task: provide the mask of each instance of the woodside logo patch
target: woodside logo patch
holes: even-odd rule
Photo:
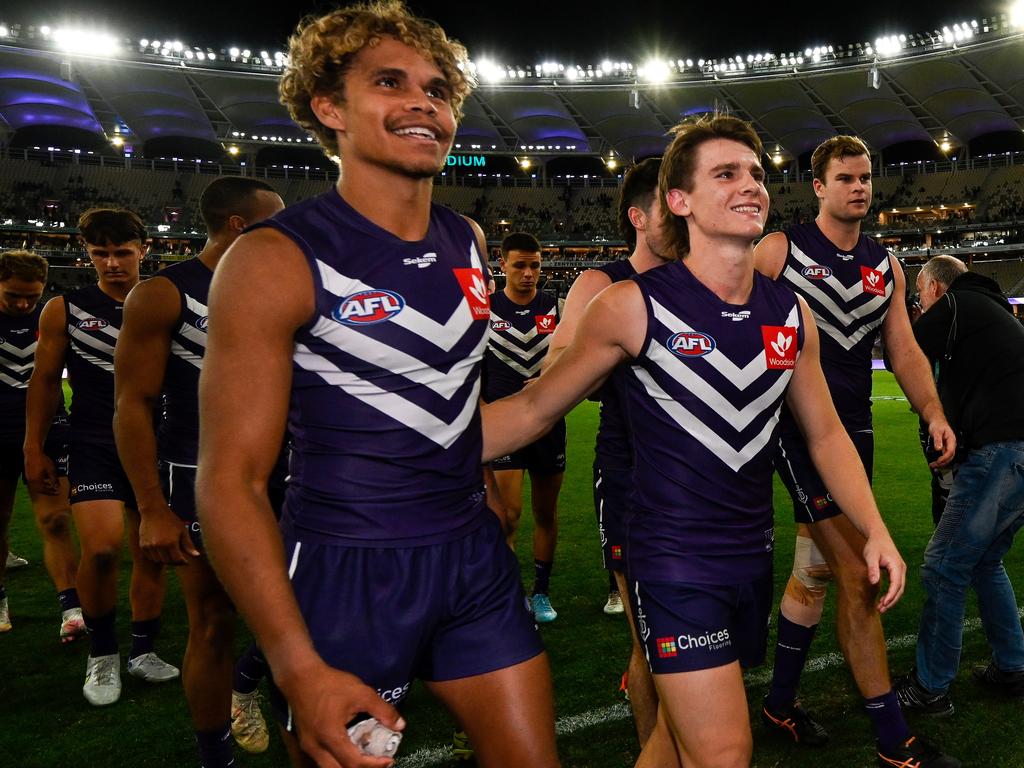
[[[797,328],[788,326],[761,326],[766,358],[766,365],[769,370],[778,370],[793,369],[796,363],[797,347],[796,340]]]

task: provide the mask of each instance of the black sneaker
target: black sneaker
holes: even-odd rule
[[[952,715],[956,709],[947,693],[933,693],[922,687],[917,677],[915,669],[910,672],[896,679],[894,689],[901,707],[904,711],[911,710],[927,715],[938,717],[944,717]]]
[[[972,671],[972,677],[977,681],[991,690],[1012,698],[1024,698],[1024,671],[1006,672],[1000,669],[993,662],[987,665],[976,665]]]
[[[917,736],[911,736],[906,742],[896,748],[883,752],[880,746],[877,752],[879,768],[962,768],[962,763],[955,758],[942,753],[939,749]]]
[[[797,743],[815,747],[822,746],[828,741],[829,735],[825,728],[811,717],[797,700],[790,708],[783,710],[772,710],[765,699],[762,706],[761,715],[762,720],[768,729],[786,736]]]

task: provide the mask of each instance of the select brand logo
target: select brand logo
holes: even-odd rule
[[[678,332],[670,338],[666,344],[669,350],[680,357],[701,357],[707,355],[715,349],[716,345],[714,338],[707,334],[694,331]]]
[[[405,305],[404,299],[398,294],[391,291],[371,289],[353,294],[342,299],[332,312],[332,317],[340,323],[353,326],[373,324],[388,321],[401,312]]]
[[[761,326],[766,358],[767,370],[778,370],[793,369],[796,363],[797,349],[796,338],[798,329],[788,326]]]

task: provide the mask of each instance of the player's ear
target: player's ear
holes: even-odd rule
[[[343,105],[326,95],[315,95],[310,102],[310,107],[319,121],[325,126],[333,130],[346,131]]]
[[[812,181],[813,190],[818,199],[823,199],[825,192],[825,184],[820,180],[815,177]]]
[[[643,210],[636,206],[630,206],[627,211],[627,216],[631,224],[634,229],[640,231],[646,228],[646,215]]]
[[[689,193],[679,188],[673,188],[668,190],[665,201],[668,208],[673,215],[684,217],[690,214],[689,197]]]

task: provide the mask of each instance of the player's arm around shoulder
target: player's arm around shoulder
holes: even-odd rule
[[[558,324],[551,337],[548,350],[542,365],[542,371],[550,367],[557,358],[569,345],[572,341],[584,312],[589,304],[599,293],[612,284],[608,275],[599,270],[592,269],[585,271],[577,277],[565,298]]]
[[[138,501],[141,519],[140,544],[145,555],[156,562],[182,564],[187,562],[186,555],[199,556],[184,524],[169,508],[161,487],[157,466],[157,446],[152,414],[160,397],[174,330],[180,319],[180,295],[178,289],[167,279],[158,276],[135,285],[124,304],[122,325],[115,348],[114,362],[115,393],[114,433],[120,460]]]
[[[647,330],[647,312],[641,291],[634,281],[628,280],[616,284],[601,292],[586,308],[573,341],[551,366],[535,383],[516,394],[482,407],[484,442],[483,460],[487,461],[515,450],[543,435],[553,424],[602,383],[618,364],[639,354]]]
[[[906,307],[906,279],[898,260],[890,253],[889,258],[893,280],[893,293],[891,302],[882,325],[882,335],[895,377],[914,409],[926,423],[935,448],[943,453],[930,466],[943,466],[952,461],[956,446],[956,436],[946,417],[936,390],[931,367],[914,334]]]
[[[61,379],[68,347],[65,302],[64,297],[54,297],[44,306],[39,322],[39,334],[35,351],[33,372],[28,385],[26,396],[26,428],[24,446],[25,476],[31,491],[37,494],[55,495],[60,487],[54,462],[44,454],[44,446],[51,422],[63,397]]]
[[[784,267],[789,243],[787,236],[782,232],[773,232],[762,238],[754,248],[754,266],[757,271],[773,280],[778,279]]]
[[[878,604],[883,612],[899,601],[905,587],[906,567],[881,517],[860,458],[837,414],[820,366],[818,333],[809,309],[802,297],[798,297],[804,328],[804,344],[796,364],[787,394],[787,401],[805,437],[813,463],[832,496],[853,524],[867,540],[863,552],[871,583],[879,583],[881,569],[889,574],[889,588]]]

